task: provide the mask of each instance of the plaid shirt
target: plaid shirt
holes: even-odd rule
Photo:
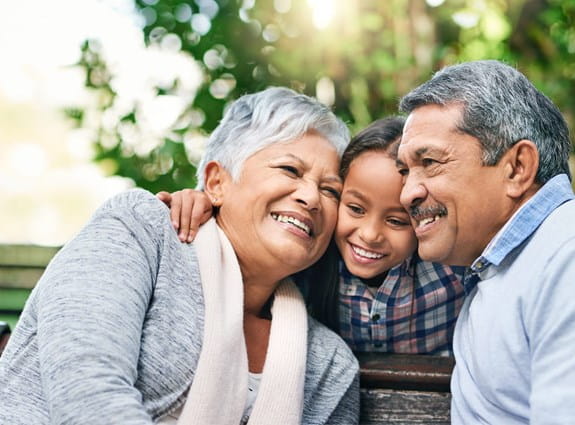
[[[339,310],[340,324],[340,335],[355,352],[384,352],[452,355],[452,338],[456,319],[464,300],[464,290],[461,280],[465,267],[451,267],[423,261],[415,255],[403,263],[391,269],[382,284],[377,288],[370,288],[346,269],[344,262],[340,260]]]

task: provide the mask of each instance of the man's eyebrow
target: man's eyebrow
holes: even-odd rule
[[[396,168],[399,168],[406,167],[406,165],[401,159],[397,158],[395,161]]]
[[[420,148],[415,151],[414,156],[419,158],[420,157],[428,152],[429,152],[430,148],[426,146]]]
[[[414,153],[414,157],[418,159],[420,159],[423,155],[428,154],[439,156],[443,156],[447,153],[446,149],[433,146],[423,146],[415,151]]]

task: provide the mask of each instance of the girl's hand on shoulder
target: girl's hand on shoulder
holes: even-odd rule
[[[170,215],[172,223],[178,234],[179,239],[183,242],[192,242],[196,235],[200,225],[204,224],[212,215],[212,205],[208,197],[204,192],[191,189],[183,189],[183,190],[171,193],[163,191],[156,194],[156,197],[166,204],[170,209]]]

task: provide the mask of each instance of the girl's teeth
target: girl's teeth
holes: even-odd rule
[[[373,252],[367,251],[361,248],[354,246],[352,246],[352,248],[356,254],[357,254],[364,257],[372,259],[378,259],[384,257],[382,256],[384,255]]]

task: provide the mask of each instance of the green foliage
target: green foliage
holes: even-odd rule
[[[432,72],[447,64],[485,58],[501,59],[515,65],[557,103],[571,123],[575,114],[575,100],[572,95],[575,78],[575,0],[453,0],[431,7],[422,0],[353,1],[337,0],[322,2],[335,5],[336,14],[328,25],[320,29],[314,23],[314,10],[306,0],[269,0],[135,0],[136,7],[145,19],[144,33],[147,46],[159,46],[170,37],[178,37],[182,52],[200,63],[204,79],[197,93],[181,115],[199,112],[202,119],[182,121],[164,136],[163,141],[152,150],[138,153],[125,139],[121,128],[138,128],[137,105],[111,126],[98,125],[95,132],[96,158],[112,173],[132,178],[137,185],[155,191],[189,187],[195,185],[194,168],[184,142],[192,134],[208,134],[218,123],[227,104],[242,94],[257,91],[271,85],[284,85],[310,95],[333,91],[335,112],[356,131],[379,117],[395,113],[398,99],[415,85],[429,78]],[[82,58],[79,64],[86,72],[86,86],[97,94],[97,108],[102,115],[113,106],[117,96],[112,83],[114,76],[103,59],[98,43],[87,41],[82,48]],[[157,96],[176,94],[180,83],[177,79],[169,86],[157,86]],[[69,110],[68,114],[80,125],[86,125],[87,111]],[[317,19],[325,18],[330,10],[317,11]]]

